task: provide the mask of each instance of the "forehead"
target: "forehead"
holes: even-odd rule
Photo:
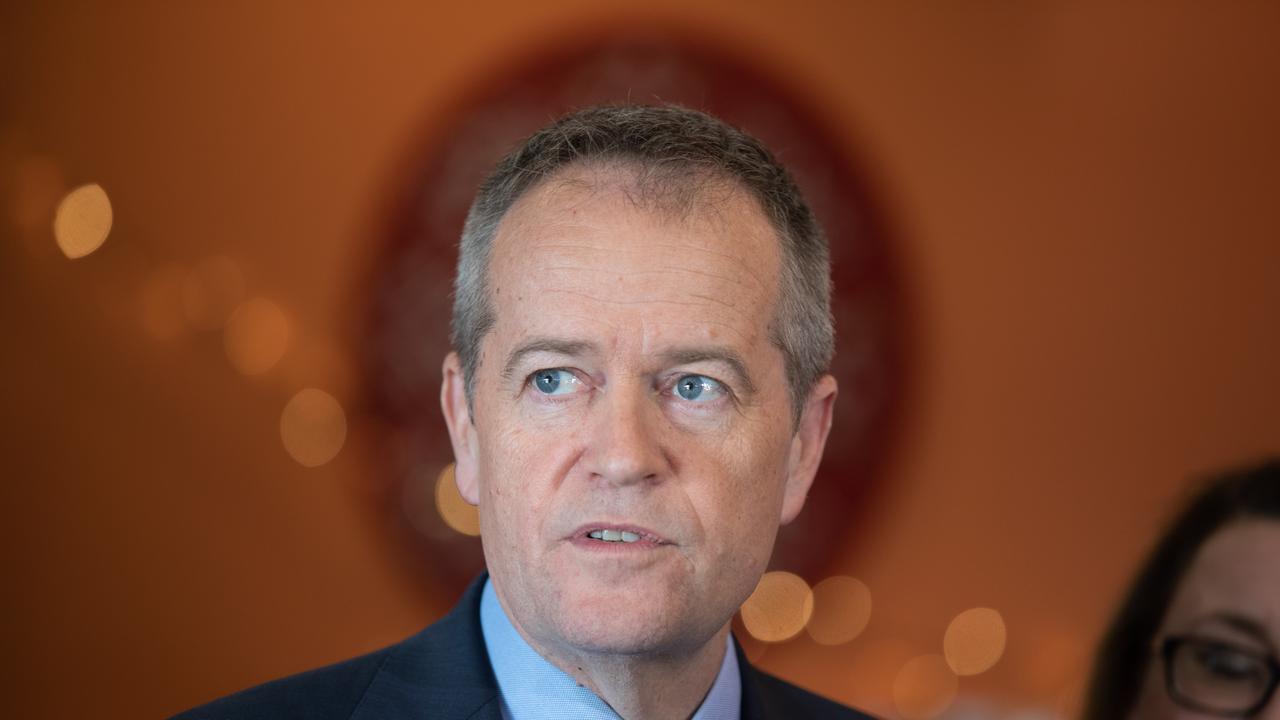
[[[766,338],[778,287],[780,257],[777,236],[753,196],[723,181],[705,180],[659,189],[640,187],[633,172],[617,168],[572,168],[530,190],[509,211],[498,228],[490,258],[489,283],[496,324],[515,334],[555,332],[562,334],[629,333],[640,332],[645,342],[657,340],[664,334],[694,334],[699,339],[754,346]]]
[[[1210,537],[1197,555],[1177,593],[1170,611],[1169,625],[1193,623],[1199,618],[1216,613],[1232,613],[1250,618],[1266,627],[1273,641],[1280,641],[1280,521],[1260,519],[1248,519],[1232,523]]]

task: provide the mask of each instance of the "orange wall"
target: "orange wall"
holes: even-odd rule
[[[910,396],[876,513],[834,569],[865,580],[876,604],[867,633],[849,645],[826,649],[803,639],[767,650],[764,668],[879,713],[894,714],[890,687],[906,659],[938,650],[948,619],[967,607],[991,606],[1005,615],[1010,644],[994,670],[960,681],[961,702],[1058,711],[1070,707],[1091,647],[1128,575],[1190,474],[1280,449],[1280,202],[1278,7],[1274,3],[1162,3],[1157,6],[1070,3],[657,2],[604,3],[389,4],[358,12],[343,4],[50,3],[0,10],[0,323],[5,337],[0,357],[4,662],[0,714],[22,717],[156,717],[251,683],[374,648],[414,631],[452,601],[426,591],[362,493],[378,453],[377,430],[355,420],[346,448],[331,464],[306,470],[280,449],[279,410],[296,389],[316,383],[358,407],[350,344],[360,309],[352,304],[377,253],[376,234],[406,152],[471,85],[532,49],[593,27],[634,24],[707,33],[772,67],[841,127],[888,203],[916,320]],[[295,341],[278,370],[250,381],[228,368],[218,335],[188,331],[160,340],[143,330],[138,303],[155,271],[169,262],[185,268],[212,254],[234,259],[250,292],[276,299],[290,314]],[[74,263],[59,254],[48,225],[61,192],[85,182],[101,182],[112,199],[116,224],[102,250]]]

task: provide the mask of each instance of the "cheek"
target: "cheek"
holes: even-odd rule
[[[1169,696],[1165,687],[1163,664],[1159,659],[1153,657],[1129,720],[1195,720],[1204,717],[1174,703]]]
[[[719,537],[759,536],[760,529],[777,524],[781,505],[785,456],[779,443],[758,442],[762,435],[748,432],[729,433],[715,444],[694,443],[695,447],[683,455],[692,459],[682,473],[692,504],[703,517],[703,524]]]
[[[779,521],[782,486],[780,464],[774,452],[763,452],[761,447],[750,443],[730,442],[704,467],[691,470],[686,476],[688,500],[700,524],[705,544],[701,559],[702,581],[725,606],[729,612],[747,598],[754,589],[771,556]]]
[[[522,421],[519,417],[504,418],[488,427],[482,428],[480,462],[483,497],[490,502],[492,514],[501,517],[503,522],[524,527],[541,517],[545,517],[545,509],[556,486],[557,473],[574,457],[577,440],[571,430]]]

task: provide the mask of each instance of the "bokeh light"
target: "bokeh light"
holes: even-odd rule
[[[277,364],[287,349],[290,338],[290,329],[288,319],[282,309],[275,303],[264,298],[253,298],[239,305],[228,319],[224,334],[224,344],[228,359],[234,368],[245,375],[257,375],[268,371]]]
[[[819,582],[813,589],[813,614],[806,626],[808,633],[815,642],[826,645],[837,645],[852,641],[862,633],[869,621],[872,609],[872,599],[870,591],[866,584],[854,578],[845,576],[835,576]]]
[[[297,392],[286,405],[280,418],[280,430],[282,442],[289,455],[300,464],[307,467],[317,467],[325,464],[334,458],[342,448],[346,438],[347,426],[346,415],[338,401],[331,395],[319,389],[309,388]]]
[[[944,651],[947,663],[957,675],[975,675],[990,669],[1002,656],[1006,643],[1006,628],[1002,617],[998,611],[990,608],[979,607],[967,610],[959,614],[951,621],[944,635]]]
[[[742,621],[749,633],[757,639],[767,642],[780,642],[790,639],[801,632],[812,615],[814,603],[813,592],[805,581],[797,575],[782,571],[766,572],[751,595],[741,607]]]
[[[105,242],[112,226],[113,213],[110,201],[105,191],[97,184],[89,184],[74,189],[63,198],[56,211],[53,228],[55,239],[59,247],[68,258],[74,259],[84,257],[94,252]]]
[[[441,517],[448,526],[459,533],[470,536],[478,536],[480,532],[478,509],[465,501],[459,493],[454,476],[454,463],[449,463],[438,475],[435,488],[436,507]]]
[[[907,720],[925,720],[936,717],[948,709],[954,700],[958,689],[958,678],[952,671],[943,657],[934,653],[913,658],[903,665],[893,683],[893,695],[894,703],[900,715]]]
[[[222,256],[215,256],[203,260],[194,266],[184,280],[181,295],[182,307],[186,320],[192,327],[202,330],[216,330],[222,328],[231,314],[243,297],[245,284],[239,267],[230,259]]]

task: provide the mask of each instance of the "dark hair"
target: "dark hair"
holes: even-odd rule
[[[793,408],[796,418],[812,385],[827,369],[835,348],[830,307],[830,262],[824,234],[790,174],[757,139],[707,114],[675,105],[652,106],[624,105],[587,108],[563,117],[534,134],[502,160],[481,187],[467,217],[461,237],[452,322],[452,343],[459,354],[468,402],[471,398],[480,342],[494,322],[487,281],[489,254],[500,221],[520,197],[567,166],[591,163],[616,163],[635,169],[643,193],[664,195],[657,200],[664,204],[687,194],[689,180],[727,180],[747,192],[757,201],[779,237],[781,260],[777,305],[771,331],[772,341],[784,354]]]
[[[1124,720],[1131,712],[1153,656],[1153,642],[1178,586],[1198,551],[1210,537],[1229,523],[1246,518],[1280,519],[1280,460],[1272,460],[1262,464],[1229,472],[1213,478],[1203,487],[1167,530],[1143,566],[1099,648],[1086,701],[1084,719],[1089,720]]]

